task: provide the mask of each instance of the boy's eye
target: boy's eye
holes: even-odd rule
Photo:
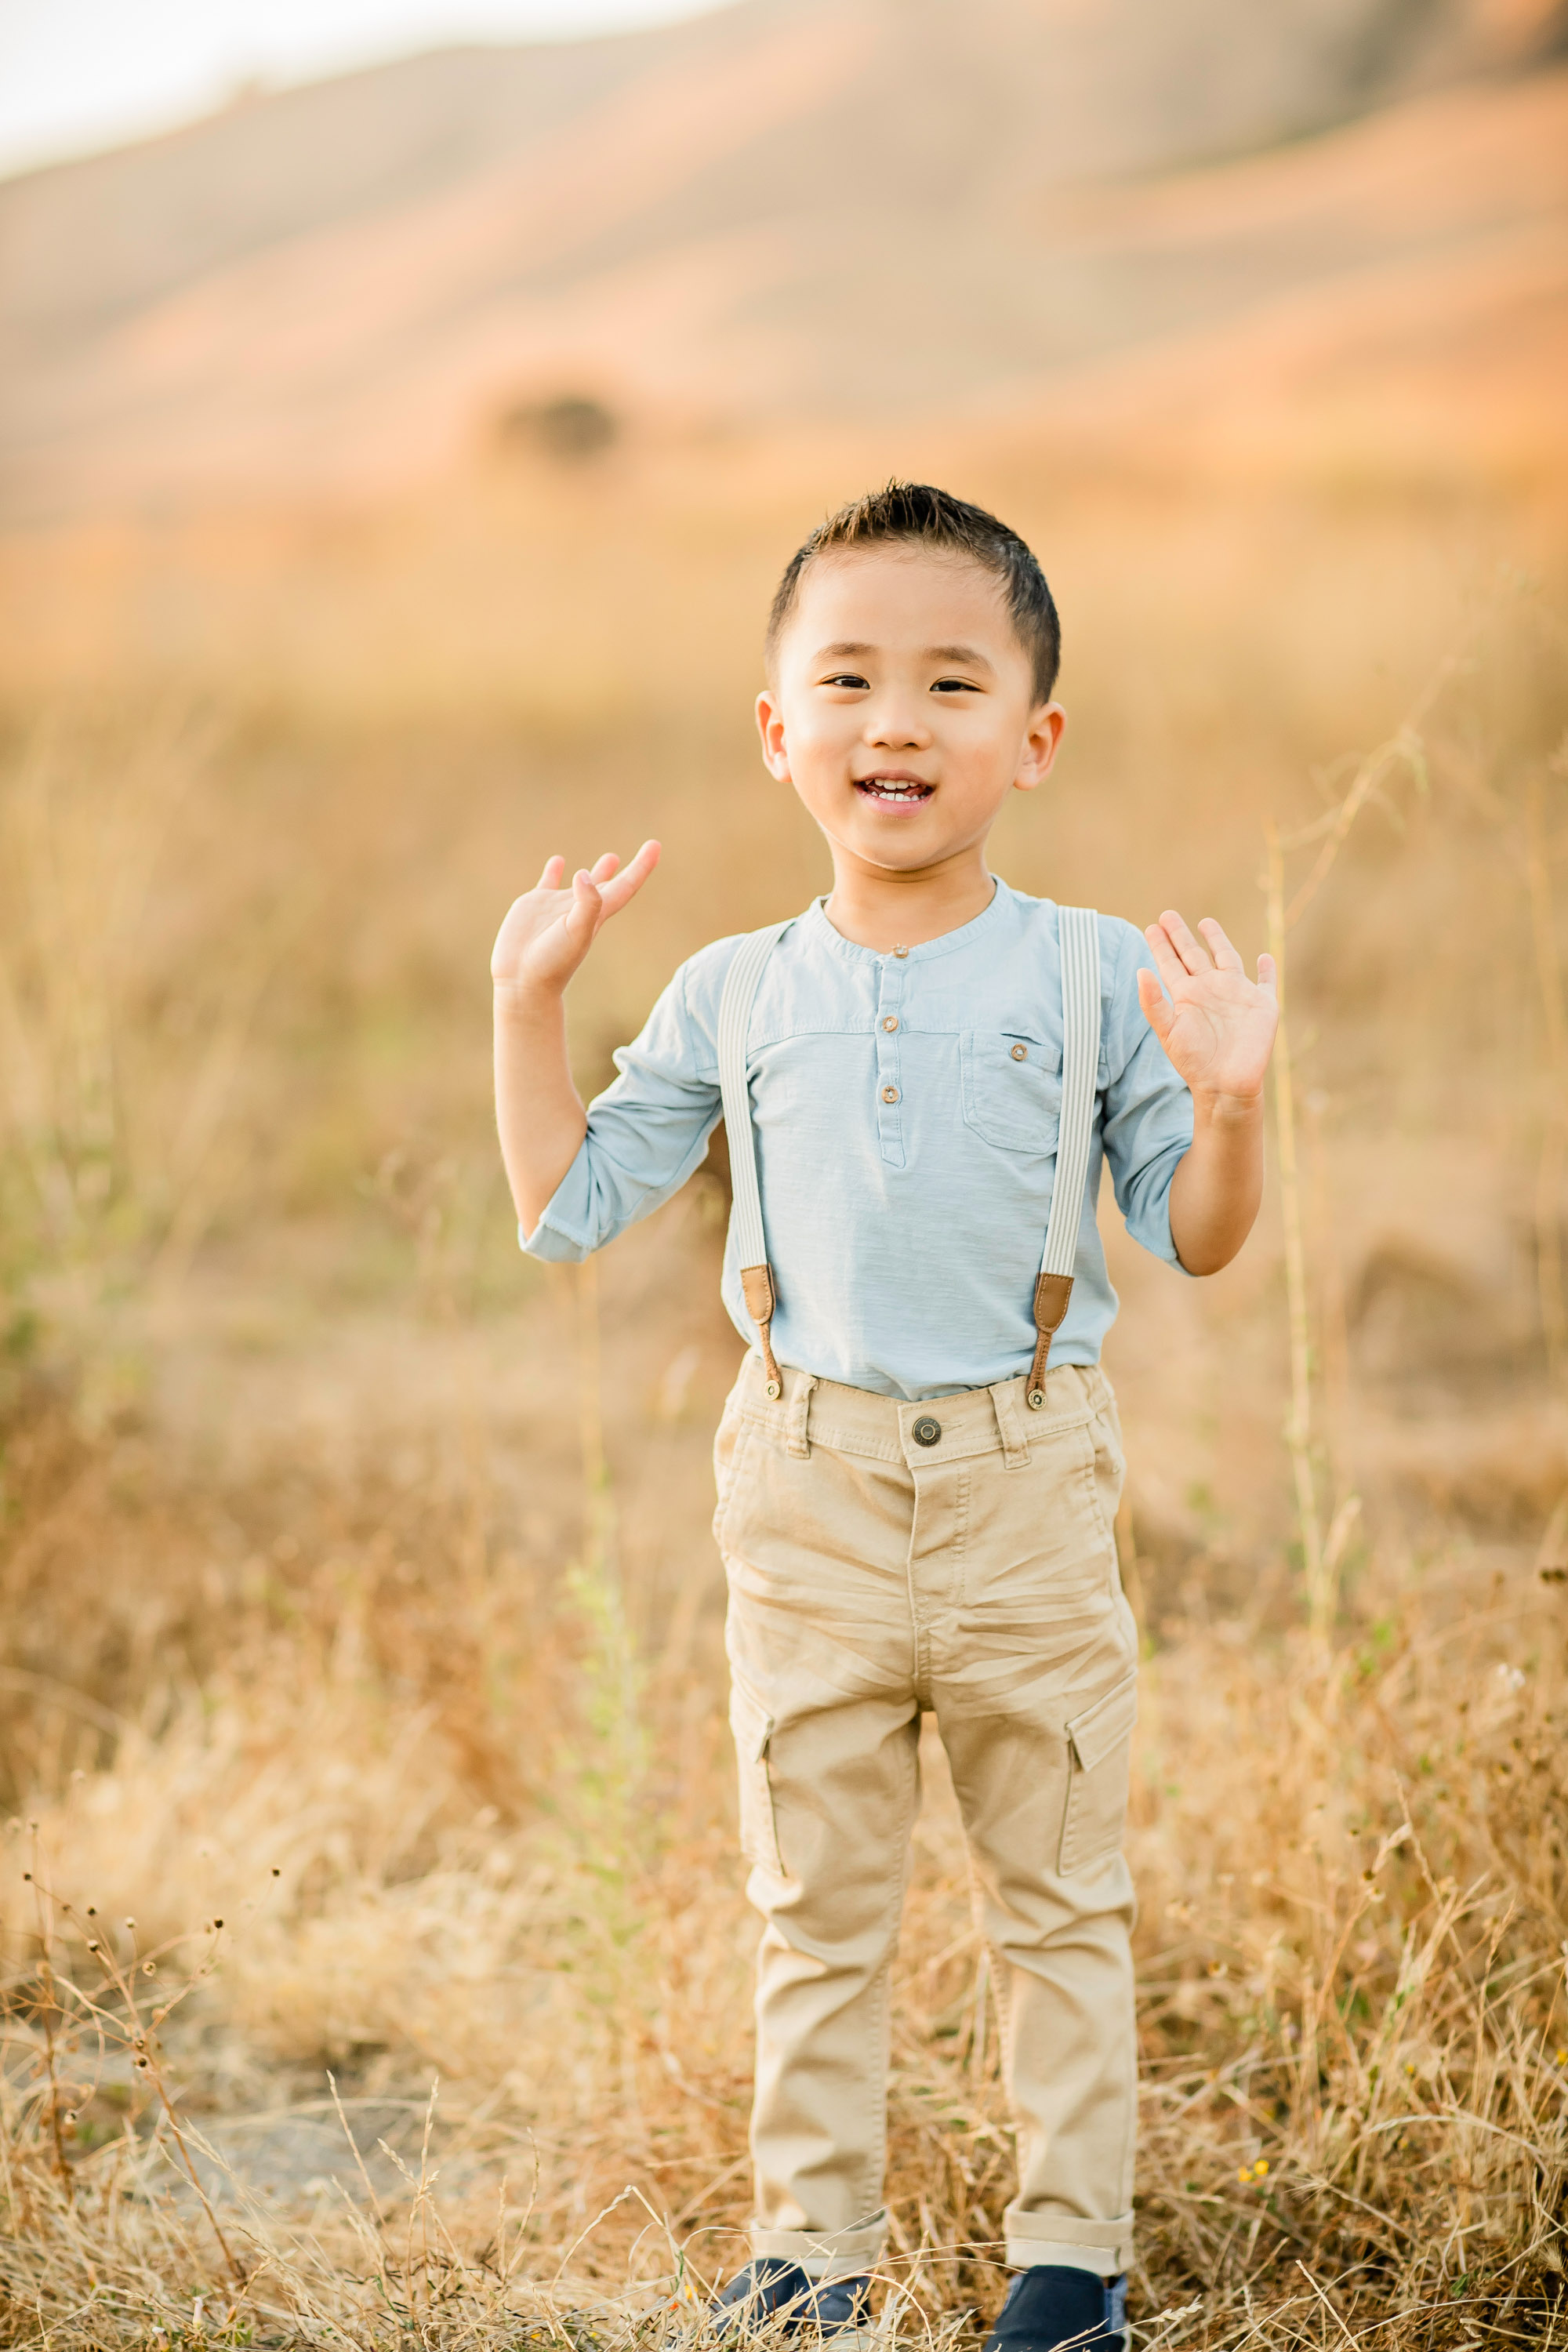
[[[960,678],[948,677],[933,681],[932,692],[951,694],[976,692],[980,690],[973,682]]]
[[[823,682],[830,686],[866,690],[869,682],[859,674],[843,673],[828,677]]]

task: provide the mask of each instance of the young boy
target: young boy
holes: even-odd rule
[[[497,1118],[525,1250],[577,1261],[671,1196],[700,1163],[723,1103],[736,1192],[722,1296],[750,1349],[724,1412],[716,1455],[748,1894],[765,1921],[758,1964],[752,2260],[720,2297],[720,2327],[763,2316],[855,2342],[881,2245],[889,1974],[905,1885],[921,1711],[932,1710],[953,1771],[999,1999],[1020,2179],[1005,2223],[1013,2282],[987,2352],[1123,2351],[1136,2111],[1130,1874],[1121,1852],[1135,1705],[1136,1631],[1119,1583],[1112,1525],[1123,1472],[1115,1403],[1097,1360],[1115,1308],[1094,1218],[1102,1157],[1130,1231],[1155,1255],[1198,1276],[1226,1265],[1251,1229],[1262,1183],[1262,1088],[1278,1013],[1268,958],[1252,983],[1220,926],[1166,913],[1147,930],[1016,893],[986,868],[986,835],[1006,796],[1044,782],[1061,740],[1057,612],[1034,555],[994,517],[935,489],[897,482],[834,515],[793,558],[774,599],[757,714],[768,772],[794,787],[830,845],[834,889],[788,926],[707,947],[680,969],[587,1114],[568,1075],[562,993],[601,927],[648,878],[658,845],[565,877],[560,856],[506,916],[494,950]]]

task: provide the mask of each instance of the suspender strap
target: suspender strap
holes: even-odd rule
[[[718,1034],[720,1080],[730,1158],[732,1191],[731,1220],[746,1308],[756,1326],[770,1400],[782,1395],[782,1380],[771,1344],[771,1325],[776,1306],[776,1287],[765,1247],[747,1068],[747,1050],[750,1018],[762,973],[772,950],[789,925],[787,921],[746,936],[730,965],[721,1003]]]
[[[1100,975],[1098,918],[1093,909],[1064,907],[1058,910],[1064,1031],[1062,1096],[1057,1159],[1047,1233],[1034,1296],[1037,1343],[1026,1396],[1030,1409],[1044,1407],[1048,1349],[1069,1304],[1093,1131],[1100,1030]],[[764,1237],[747,1067],[750,1019],[762,973],[774,946],[789,922],[747,935],[741,942],[726,977],[719,1017],[718,1058],[732,1183],[731,1220],[746,1308],[756,1326],[770,1400],[782,1396],[782,1381],[770,1338],[778,1297]]]
[[[1098,917],[1092,908],[1061,907],[1058,915],[1064,1033],[1061,1113],[1050,1213],[1040,1273],[1035,1286],[1034,1317],[1037,1337],[1026,1392],[1027,1406],[1037,1411],[1046,1403],[1047,1362],[1052,1339],[1066,1316],[1073,1285],[1078,1237],[1092,1139],[1100,1034],[1100,980]]]

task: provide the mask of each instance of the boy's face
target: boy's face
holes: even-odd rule
[[[1066,719],[1059,706],[1037,700],[1030,667],[995,577],[970,559],[896,544],[825,556],[808,567],[775,656],[775,678],[756,703],[765,761],[774,777],[790,782],[839,856],[886,873],[914,877],[979,847],[1009,792],[1037,786],[1050,768]]]

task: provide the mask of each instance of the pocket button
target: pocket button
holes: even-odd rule
[[[1016,1061],[1024,1061],[1027,1056],[1027,1046],[1021,1043],[1015,1043],[1010,1049],[1012,1058]]]

